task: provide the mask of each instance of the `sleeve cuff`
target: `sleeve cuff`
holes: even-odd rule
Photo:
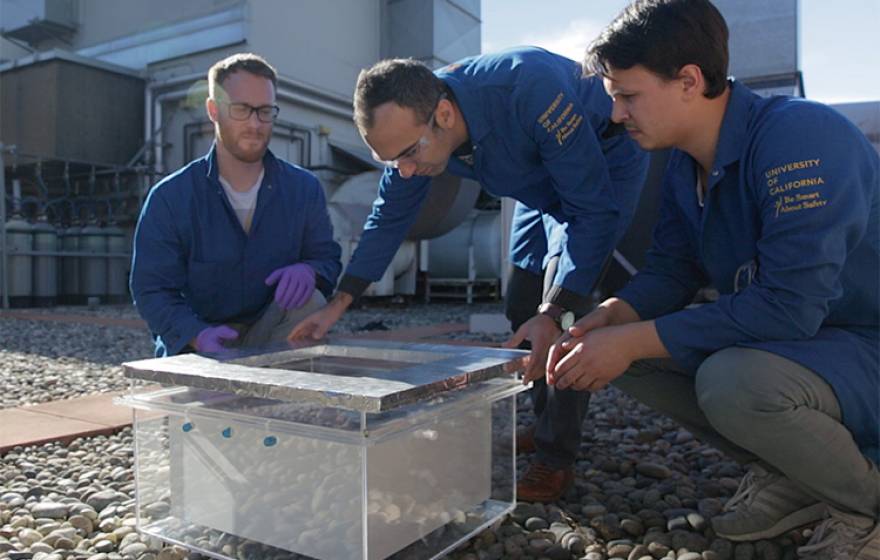
[[[655,319],[657,315],[652,314],[650,309],[646,306],[642,305],[640,299],[629,289],[629,284],[628,284],[614,294],[615,297],[624,301],[635,311],[641,320],[650,320]]]
[[[189,343],[193,339],[203,330],[212,326],[197,319],[194,319],[173,332],[161,337],[167,349],[168,355],[178,355]]]
[[[683,369],[694,374],[701,364],[712,352],[692,346],[694,340],[700,340],[700,333],[691,329],[681,320],[686,317],[687,310],[663,316],[655,319],[655,326],[658,336],[674,361]]]
[[[552,303],[572,312],[579,318],[586,314],[590,310],[588,309],[590,298],[588,297],[566,289],[558,285],[553,285],[545,296],[543,301]]]
[[[325,278],[320,274],[316,273],[315,278],[316,278],[315,287],[325,298],[329,300],[333,290],[333,286],[331,282]]]
[[[371,282],[367,280],[358,277],[344,274],[337,288],[337,291],[345,292],[351,295],[355,300],[358,299],[369,286]]]

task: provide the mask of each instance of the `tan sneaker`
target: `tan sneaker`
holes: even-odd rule
[[[768,471],[757,464],[752,464],[735,494],[724,506],[724,513],[712,519],[713,528],[718,535],[733,541],[749,541],[773,538],[799,526],[820,520],[825,516],[825,505],[805,493],[786,477]]]
[[[517,483],[517,499],[522,501],[535,502],[553,502],[558,500],[572,484],[574,480],[574,471],[572,467],[555,470],[545,464],[532,462],[522,480]]]
[[[830,507],[828,507],[829,517],[815,528],[813,535],[808,543],[798,549],[799,558],[814,560],[880,560],[880,524],[877,520],[854,514],[848,514]]]

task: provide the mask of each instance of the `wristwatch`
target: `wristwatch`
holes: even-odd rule
[[[575,322],[575,317],[573,312],[565,309],[553,303],[545,302],[538,306],[537,312],[540,314],[546,315],[555,321],[563,332],[567,331]]]

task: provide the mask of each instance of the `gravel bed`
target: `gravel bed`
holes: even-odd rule
[[[684,560],[774,560],[795,558],[795,546],[804,543],[809,533],[794,531],[779,539],[737,544],[716,537],[708,523],[735,489],[742,470],[715,450],[699,443],[669,420],[658,416],[611,388],[593,398],[591,418],[576,469],[578,473],[574,487],[556,504],[519,504],[512,515],[496,528],[485,531],[450,556],[458,560],[525,559],[574,559],[595,560],[661,558]],[[0,462],[0,557],[15,560],[180,560],[199,556],[136,533],[131,429],[110,436],[78,439],[67,446],[56,444],[13,449]],[[522,399],[521,421],[526,422],[531,414],[526,399]],[[260,554],[247,554],[239,550],[238,558],[263,558]],[[520,471],[527,466],[528,456],[517,460]]]
[[[105,392],[126,389],[130,383],[122,376],[121,362],[152,356],[152,344],[145,330],[124,327],[0,318],[0,408],[17,407]]]
[[[610,387],[593,397],[572,489],[558,503],[546,505],[521,503],[501,525],[486,530],[450,556],[458,560],[532,559],[635,560],[670,558],[681,560],[786,560],[795,558],[795,547],[807,541],[809,530],[793,531],[777,539],[737,544],[715,536],[709,522],[735,490],[743,469],[716,450],[699,442],[673,422]],[[180,560],[199,557],[137,533],[134,528],[133,438],[130,428],[113,435],[78,439],[68,445],[54,444],[13,449],[0,458],[0,558],[14,560]],[[121,361],[149,356],[151,343],[141,329],[0,319],[0,387],[4,407],[115,389]],[[475,307],[447,304],[353,309],[338,326],[337,332],[352,332],[366,328],[393,329],[446,322],[466,322],[469,312],[500,312],[500,304],[483,304]],[[532,422],[529,400],[520,395],[519,424]],[[119,317],[133,316],[130,308],[121,306],[91,311]],[[234,557],[259,559],[264,557],[245,547],[230,550]],[[517,461],[518,471],[525,469],[530,458],[522,455]],[[465,336],[489,342],[501,337]],[[85,308],[68,308],[77,314]]]

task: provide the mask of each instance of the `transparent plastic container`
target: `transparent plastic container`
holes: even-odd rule
[[[440,557],[506,515],[515,505],[516,470],[514,453],[516,395],[526,388],[513,377],[505,375],[430,394],[430,398],[376,412],[328,406],[307,397],[298,402],[238,394],[233,392],[164,384],[160,389],[136,387],[122,401],[134,409],[137,514],[138,530],[215,558],[314,558],[324,560],[402,558],[423,559]],[[320,370],[325,373],[334,367],[330,359]],[[363,362],[365,366],[388,367],[381,364]]]

